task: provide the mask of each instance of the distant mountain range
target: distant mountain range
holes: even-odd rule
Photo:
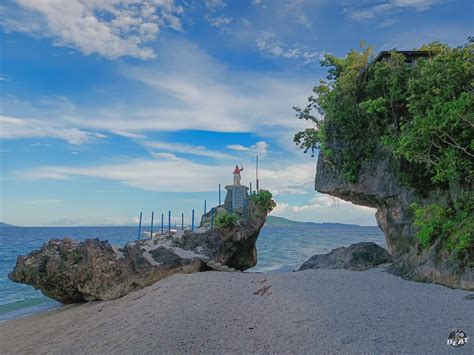
[[[295,221],[281,217],[275,216],[268,216],[265,225],[268,226],[279,226],[283,227],[294,226],[309,226],[313,225],[313,226],[336,227],[340,228],[343,227],[362,227],[359,225],[352,224],[330,223],[325,223],[305,222]]]
[[[5,227],[15,227],[15,226],[0,222],[0,228]]]

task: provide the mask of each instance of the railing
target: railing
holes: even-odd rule
[[[246,222],[248,218],[248,206],[247,199],[244,199],[243,217]],[[190,227],[191,231],[195,231],[195,211],[196,210],[192,209],[191,214],[191,223]],[[139,217],[138,236],[138,240],[141,240],[142,220],[143,213],[141,211]],[[210,213],[210,228],[214,228],[215,208],[211,208]],[[150,233],[150,237],[154,236],[153,235],[154,221],[154,211],[152,211],[151,214]],[[171,231],[172,210],[168,210],[168,226],[167,230]],[[164,222],[164,213],[161,213],[161,222],[160,226],[161,234],[163,234],[165,229]],[[185,225],[184,223],[185,215],[182,211],[181,216],[181,230],[185,231]],[[219,203],[218,207],[222,205],[221,201],[221,183],[218,186],[218,199]],[[231,209],[234,210],[235,193],[233,188],[232,195],[232,204]],[[203,215],[207,215],[207,199],[205,199],[204,204]],[[258,195],[258,190],[253,192],[252,188],[252,184],[250,181],[250,195],[257,193]],[[174,224],[177,226],[177,223]]]

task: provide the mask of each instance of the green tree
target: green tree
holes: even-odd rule
[[[271,192],[266,190],[261,189],[258,194],[254,194],[250,195],[250,198],[256,205],[267,213],[271,212],[276,206],[276,202],[273,200]]]
[[[421,195],[437,189],[457,190],[456,195],[463,196],[461,204],[458,197],[444,205],[435,204],[423,207],[414,206],[415,224],[419,228],[418,236],[421,246],[426,247],[441,238],[447,250],[474,252],[473,229],[474,220],[472,187],[474,183],[474,44],[471,37],[465,45],[455,48],[436,42],[422,46],[421,50],[430,51],[427,59],[418,59],[414,67],[407,64],[406,59],[401,53],[394,51],[385,59],[371,64],[373,54],[371,48],[362,43],[359,51],[352,50],[342,59],[328,54],[320,64],[328,69],[327,79],[314,88],[305,108],[294,107],[298,118],[311,122],[314,126],[295,135],[294,142],[306,152],[321,150],[323,159],[340,171],[347,181],[356,182],[362,161],[377,158],[377,154],[391,155],[393,161],[397,162],[400,182],[414,188]]]

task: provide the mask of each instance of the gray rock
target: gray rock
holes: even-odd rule
[[[32,285],[40,290],[47,296],[65,304],[99,300],[109,300],[121,297],[131,292],[145,287],[176,273],[189,273],[208,270],[206,263],[212,261],[241,270],[256,266],[256,241],[266,218],[266,213],[249,201],[248,209],[245,214],[241,214],[238,225],[230,229],[211,228],[194,232],[187,231],[179,238],[174,236],[169,232],[157,238],[130,242],[120,249],[114,248],[106,241],[90,238],[80,243],[67,238],[50,240],[39,249],[25,256],[19,256],[15,268],[8,276],[12,281]],[[209,220],[209,215],[206,215],[203,221]]]
[[[327,254],[315,255],[302,264],[298,271],[310,269],[347,269],[361,271],[383,264],[392,262],[390,254],[383,248],[372,242],[363,242],[344,247],[336,248]]]
[[[400,172],[400,163],[391,157],[390,153],[381,148],[377,155],[371,159],[363,161],[360,168],[357,183],[350,183],[344,180],[341,173],[319,153],[315,183],[315,189],[322,193],[326,193],[350,202],[360,205],[376,208],[376,218],[378,225],[384,233],[388,249],[394,261],[391,267],[390,271],[405,278],[417,281],[438,283],[450,287],[474,290],[474,272],[472,260],[459,260],[455,255],[446,255],[438,245],[424,251],[420,250],[415,236],[416,232],[413,223],[414,218],[410,205],[416,203],[421,206],[442,202],[451,201],[457,194],[456,188],[446,189],[435,189],[422,197],[416,194],[413,189],[401,184],[397,178]],[[337,141],[332,148],[337,152]]]
[[[199,260],[181,260],[178,264],[175,259],[170,263],[165,263],[161,265],[153,265],[144,257],[141,242],[127,244],[121,251],[122,255],[118,255],[107,241],[101,241],[97,239],[88,239],[82,242],[77,242],[68,238],[51,240],[44,244],[40,250],[33,252],[26,256],[20,256],[13,271],[8,276],[13,281],[29,284],[39,289],[47,296],[65,304],[99,300],[109,300],[121,297],[131,292],[150,285],[159,280],[177,273],[189,273],[198,271],[203,267]]]
[[[250,200],[248,200],[247,213],[242,213],[236,212],[239,216],[239,222],[236,227],[229,229],[212,228],[203,233],[185,233],[183,237],[174,241],[172,245],[188,250],[197,251],[202,253],[211,259],[233,268],[243,271],[249,268],[254,267],[257,263],[257,255],[256,242],[261,229],[265,223],[267,214],[263,211]],[[211,210],[202,219],[202,226],[209,226]],[[216,210],[220,210],[224,207],[219,207],[214,209],[214,216]],[[226,195],[229,196],[230,192]]]

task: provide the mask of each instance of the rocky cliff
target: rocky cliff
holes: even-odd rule
[[[266,218],[266,213],[249,199],[245,209],[238,214],[238,221],[235,226],[227,228],[219,228],[214,225],[210,227],[210,213],[204,216],[200,227],[194,231],[188,230],[155,234],[149,239],[133,241],[120,248],[114,247],[107,241],[101,241],[97,239],[88,239],[82,242],[77,242],[67,238],[50,240],[39,249],[25,256],[19,256],[15,267],[9,276],[12,281],[29,284],[39,289],[47,296],[65,304],[89,301],[115,299],[177,273],[189,273],[209,270],[217,266],[219,270],[229,270],[226,266],[240,270],[244,270],[256,265],[256,250],[255,243]],[[224,213],[225,207],[219,206],[212,209],[214,216],[219,212]]]
[[[322,153],[319,153],[315,183],[315,189],[320,192],[329,194],[355,204],[376,208],[376,219],[379,226],[384,232],[388,249],[394,260],[391,271],[399,275],[417,281],[433,282],[456,288],[474,290],[474,270],[469,266],[470,260],[454,260],[440,250],[440,246],[436,244],[427,250],[421,250],[417,244],[413,222],[414,217],[410,205],[415,202],[421,205],[426,205],[444,199],[450,198],[451,191],[433,191],[427,196],[423,198],[417,196],[414,190],[402,185],[396,177],[400,164],[387,153],[380,151],[376,158],[362,162],[357,183],[349,183],[343,179],[340,173],[330,162],[326,161]]]

